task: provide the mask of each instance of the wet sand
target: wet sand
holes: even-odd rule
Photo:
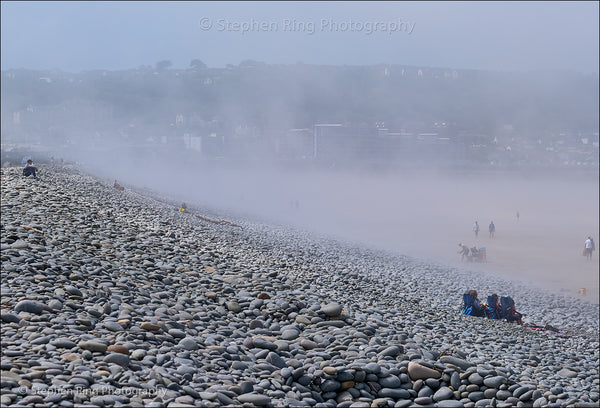
[[[589,261],[582,254],[585,239],[591,234],[598,243],[598,181],[576,179],[546,180],[496,176],[491,181],[489,177],[476,176],[461,180],[442,176],[433,179],[418,176],[411,179],[355,179],[351,181],[335,183],[335,189],[324,188],[305,202],[305,216],[319,215],[320,221],[312,224],[324,232],[331,231],[351,239],[411,255],[471,269],[475,272],[491,273],[515,280],[521,280],[546,289],[598,303],[599,283],[599,263],[598,250]],[[487,263],[460,263],[459,241],[469,246],[486,247]],[[494,239],[489,239],[488,226],[492,219],[497,227]],[[471,227],[477,218],[481,228],[477,240]],[[585,295],[579,293],[584,287]]]
[[[539,174],[490,172],[486,174],[435,172],[412,172],[388,175],[368,175],[338,171],[311,171],[229,170],[218,168],[206,168],[192,174],[169,176],[169,171],[150,169],[142,174],[145,179],[131,180],[134,185],[144,183],[188,202],[196,202],[205,208],[211,207],[275,221],[409,255],[471,269],[476,273],[490,273],[527,282],[575,297],[584,297],[578,293],[582,287],[587,291],[584,298],[597,303],[599,288],[599,251],[595,251],[592,262],[581,256],[585,239],[590,235],[599,243],[599,191],[597,174],[576,175],[571,173]],[[487,248],[487,263],[461,263],[457,253],[459,241],[467,245]],[[496,226],[496,237],[491,241],[488,236],[488,224],[493,220]],[[482,229],[476,240],[472,226],[477,219]]]

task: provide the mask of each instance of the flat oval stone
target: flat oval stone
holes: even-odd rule
[[[160,326],[157,325],[150,322],[143,322],[142,324],[141,322],[140,328],[143,330],[154,332],[156,332],[160,331]]]
[[[127,366],[129,363],[129,357],[123,354],[119,353],[111,353],[107,355],[106,355],[103,360],[104,361],[108,363],[112,363],[117,364],[123,366]]]
[[[450,388],[446,387],[441,387],[435,392],[433,396],[433,400],[436,401],[447,400],[453,398],[454,394],[452,390]]]
[[[408,390],[400,388],[393,389],[391,388],[383,388],[376,394],[380,397],[387,397],[397,399],[405,399],[410,397],[410,394]]]
[[[321,310],[326,316],[331,317],[336,317],[340,315],[342,311],[342,307],[339,303],[335,302],[332,302],[322,307]]]
[[[483,379],[483,384],[488,387],[498,389],[506,380],[506,378],[502,376],[491,376],[493,377],[488,377]]]
[[[121,353],[119,354],[129,355],[129,350],[126,346],[120,345],[111,345],[106,349],[110,352]]]
[[[271,400],[271,398],[266,395],[260,394],[249,393],[247,394],[243,394],[237,397],[238,401],[242,402],[243,403],[248,403],[252,404],[256,406],[264,406],[270,404]]]
[[[20,312],[24,312],[36,314],[42,314],[44,307],[42,303],[36,301],[30,300],[22,300],[16,304],[14,311],[18,313]]]
[[[433,378],[437,379],[441,377],[441,373],[433,369],[424,366],[414,361],[410,361],[408,365],[408,373],[411,379],[414,380],[422,379],[424,380],[428,378]]]
[[[106,352],[108,346],[106,344],[98,342],[92,341],[84,341],[77,344],[80,348],[94,352],[99,352],[103,353]]]

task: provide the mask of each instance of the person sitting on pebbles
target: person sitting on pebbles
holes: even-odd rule
[[[487,304],[481,302],[478,298],[478,294],[476,290],[468,290],[463,296],[464,303],[464,307],[462,313],[467,315],[479,317],[486,317],[486,312]]]
[[[28,159],[24,168],[23,169],[23,176],[28,177],[32,174],[34,179],[37,179],[36,171],[40,171],[33,165],[33,161],[30,159]]]
[[[115,178],[113,185],[114,188],[120,191],[124,191],[124,187],[119,184]]]

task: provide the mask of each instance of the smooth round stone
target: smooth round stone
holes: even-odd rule
[[[62,302],[56,299],[53,299],[48,302],[48,305],[51,309],[56,310],[62,310],[63,306]]]
[[[414,402],[419,405],[428,405],[432,403],[432,401],[431,397],[427,397],[418,397],[414,399]]]
[[[321,383],[321,389],[324,393],[336,391],[340,389],[341,385],[341,383],[335,380],[329,379],[328,379]]]
[[[527,386],[522,386],[517,388],[512,392],[513,397],[518,398],[530,390],[531,389]]]
[[[141,329],[144,330],[152,332],[156,332],[160,331],[160,326],[157,325],[150,322],[142,322],[140,326]]]
[[[433,398],[434,401],[438,401],[447,400],[453,398],[454,394],[452,390],[450,388],[446,387],[441,387],[434,393]]]
[[[319,347],[319,345],[314,341],[307,339],[302,339],[300,342],[300,346],[306,350],[311,350]]]
[[[484,380],[479,373],[474,373],[470,375],[469,374],[468,381],[469,383],[477,385],[482,385]]]
[[[337,374],[338,370],[336,367],[329,366],[323,367],[322,371],[329,375],[334,376]]]
[[[506,380],[506,378],[502,376],[492,376],[494,377],[490,377],[484,378],[483,383],[486,386],[490,388],[494,388],[499,389],[500,385],[502,385]]]
[[[8,313],[2,312],[1,314],[1,318],[2,322],[7,323],[19,323],[20,319],[21,320],[17,315],[12,313]]]
[[[249,326],[250,329],[253,330],[259,328],[263,328],[264,326],[263,322],[260,320],[255,319],[255,320],[250,321]]]
[[[205,293],[206,298],[213,300],[217,299],[218,296],[217,293],[210,291]]]
[[[573,378],[577,377],[578,373],[567,368],[563,368],[557,372],[557,375],[568,378]]]
[[[332,302],[322,307],[321,310],[326,316],[331,317],[336,317],[340,315],[342,311],[343,310],[341,305],[340,304],[336,302]]]
[[[479,408],[480,407],[488,407],[492,406],[492,399],[482,399],[475,402],[475,407]]]
[[[110,352],[121,353],[119,354],[129,355],[129,350],[126,346],[120,345],[111,345],[106,349]]]
[[[62,338],[58,338],[58,339],[53,340],[49,343],[55,347],[60,348],[67,348],[69,349],[77,346],[77,344],[71,340]]]
[[[249,393],[247,394],[243,394],[237,397],[238,401],[242,402],[243,403],[248,403],[252,404],[256,406],[264,406],[270,404],[271,400],[271,398],[266,395],[260,394]]]
[[[286,363],[277,353],[273,352],[269,352],[266,358],[266,361],[278,368],[283,368],[288,367]]]
[[[287,329],[282,332],[281,337],[284,340],[293,340],[299,337],[300,333],[298,330],[294,329]]]
[[[43,313],[44,308],[43,304],[39,302],[31,300],[22,300],[16,304],[15,309],[14,309],[16,313],[25,312],[39,315]]]
[[[174,337],[175,338],[184,338],[186,337],[186,333],[182,330],[174,328],[168,330],[168,334]]]
[[[468,395],[468,397],[471,401],[476,402],[485,398],[484,393],[480,391],[473,391],[475,392],[470,392]]]
[[[460,401],[447,399],[449,400],[442,400],[438,402],[437,403],[437,407],[450,408],[460,408],[464,407],[464,404]]]
[[[111,353],[107,355],[106,355],[103,360],[104,362],[117,364],[123,366],[127,366],[129,363],[129,357],[126,355],[119,353]]]
[[[408,390],[399,388],[394,389],[390,388],[383,388],[376,394],[380,397],[387,397],[397,399],[404,399],[409,398],[411,394],[410,394]]]
[[[26,242],[24,240],[18,239],[9,246],[13,249],[26,249],[30,248],[30,245]]]
[[[410,361],[408,365],[408,373],[411,379],[414,380],[422,379],[433,378],[437,379],[441,377],[441,373],[433,369],[424,366],[414,361]]]
[[[74,286],[70,285],[66,285],[64,288],[65,291],[72,295],[83,297],[83,295],[81,291],[77,288]]]
[[[366,372],[370,374],[379,374],[381,371],[381,367],[379,364],[375,363],[369,363],[365,365],[364,370]]]
[[[460,374],[457,372],[455,371],[451,373],[450,380],[450,384],[452,388],[456,391],[460,387],[461,383]]]
[[[242,310],[238,302],[232,301],[227,303],[227,309],[232,312],[235,313],[237,313],[241,311]]]
[[[475,365],[463,359],[457,357],[451,356],[443,356],[439,358],[440,362],[448,364],[448,363],[460,368],[463,371]]]
[[[364,401],[356,401],[358,402],[353,402],[350,406],[349,404],[349,408],[369,408],[371,407],[371,403]],[[378,404],[374,406],[379,406]]]
[[[178,346],[179,346],[186,350],[197,350],[198,346],[195,340],[191,337],[186,337],[179,341]]]
[[[78,343],[77,346],[85,350],[88,350],[92,352],[98,352],[102,353],[106,352],[106,351],[108,347],[106,344],[98,342],[92,341],[84,341]]]
[[[387,356],[394,357],[395,357],[399,355],[404,351],[402,346],[398,345],[394,345],[385,349],[378,354],[383,357]]]
[[[519,400],[524,402],[528,401],[532,398],[534,390],[528,390],[528,391],[519,396]],[[568,405],[570,404],[565,404]]]
[[[508,398],[512,397],[512,393],[510,391],[506,390],[499,390],[496,394],[496,399],[499,400],[503,401],[508,399]]]
[[[312,323],[310,319],[307,317],[303,315],[298,315],[297,317],[296,315],[295,321],[296,323],[305,325],[306,326],[310,325]]]
[[[218,396],[218,393],[214,392],[201,392],[203,391],[199,392],[201,400],[216,400]]]
[[[133,360],[142,360],[146,355],[146,350],[140,349],[136,349],[132,351],[130,357]]]
[[[272,350],[272,351],[277,350],[277,345],[274,343],[264,339],[265,338],[259,337],[255,337],[252,339],[252,343],[255,348],[261,348],[265,349]]]
[[[400,387],[402,383],[400,379],[397,376],[393,375],[389,375],[391,376],[384,377],[379,379],[379,384],[384,388],[396,388]]]
[[[117,332],[118,331],[123,331],[123,327],[118,323],[113,321],[107,321],[103,322],[103,325],[106,329]]]

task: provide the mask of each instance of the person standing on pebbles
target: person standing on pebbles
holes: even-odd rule
[[[33,164],[33,161],[30,159],[28,159],[24,168],[23,169],[23,176],[28,177],[32,174],[34,179],[37,179],[37,175],[36,172],[39,171]]]
[[[480,228],[478,222],[479,221],[475,221],[474,225],[473,226],[473,230],[477,239],[478,236],[478,232],[479,234]]]
[[[495,232],[495,225],[493,221],[491,221],[491,223],[489,225],[489,236],[490,238],[494,238]]]

